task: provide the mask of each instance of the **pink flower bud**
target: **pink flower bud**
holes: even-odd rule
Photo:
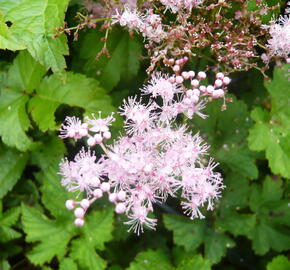
[[[82,227],[84,224],[84,220],[80,218],[77,218],[77,220],[76,218],[74,222],[75,226],[80,227]]]
[[[223,79],[223,83],[226,85],[228,85],[230,82],[231,81],[229,77],[224,77]]]
[[[223,85],[223,81],[219,79],[216,80],[214,85],[216,86],[214,87],[221,87]]]
[[[93,176],[91,180],[93,181],[91,181],[94,187],[98,187],[100,184],[100,179],[99,178],[95,176],[94,178]]]
[[[207,93],[212,94],[214,90],[214,87],[212,85],[208,85],[206,89]]]
[[[176,83],[181,84],[183,81],[184,80],[182,76],[176,76],[176,80],[175,78],[176,82]]]
[[[171,83],[175,83],[175,76],[174,78],[173,76],[169,78],[169,80]]]
[[[197,96],[201,95],[200,94],[200,90],[196,88],[197,89],[193,89],[193,94]]]
[[[199,80],[195,79],[194,78],[191,82],[192,87],[196,88],[199,84]]]
[[[93,192],[94,197],[97,198],[101,198],[103,195],[103,191],[100,189],[95,189]]]
[[[186,93],[187,98],[188,97],[192,96],[194,92],[192,91],[194,90],[189,89],[191,90],[187,90]]]
[[[95,139],[93,138],[95,137],[89,137],[87,141],[87,144],[90,146],[94,146],[96,143]]]
[[[181,73],[182,77],[186,80],[186,79],[190,79],[188,78],[190,77],[188,72],[185,71]]]
[[[69,210],[70,210],[74,209],[75,205],[75,201],[71,200],[67,200],[65,203],[66,208]]]
[[[199,90],[204,93],[205,91],[206,93],[206,86],[202,85],[199,87]]]
[[[186,56],[184,56],[183,59],[184,62],[186,62],[190,59]]]
[[[110,184],[107,182],[103,182],[101,185],[101,190],[104,192],[108,192],[110,189]]]
[[[222,89],[218,89],[218,90],[213,91],[212,96],[214,98],[220,98],[224,96],[224,91]]]
[[[111,193],[109,196],[109,201],[113,203],[116,202],[117,198],[117,194],[115,193]]]
[[[187,105],[191,104],[191,99],[189,98],[185,98],[183,101],[183,103]]]
[[[95,134],[94,137],[96,143],[98,144],[102,143],[103,138],[102,137],[100,134]]]
[[[125,212],[126,211],[126,207],[124,203],[118,203],[116,206],[115,211],[117,214],[121,214]]]
[[[87,129],[83,129],[83,128],[79,130],[80,137],[81,135],[83,137],[88,135],[88,130]]]
[[[74,214],[77,218],[81,218],[80,219],[84,217],[85,212],[83,208],[79,207],[75,209]]]
[[[87,199],[83,199],[80,203],[81,207],[86,210],[88,207],[89,209],[90,203],[91,202]]]
[[[192,95],[190,98],[190,99],[193,103],[197,103],[199,99],[199,97],[195,95]]]
[[[220,72],[216,74],[216,78],[221,80],[225,77],[223,73]]]
[[[174,73],[175,72],[179,72],[180,70],[180,66],[178,65],[174,65],[173,68]]]
[[[107,131],[105,133],[104,131],[103,137],[106,139],[110,139],[111,137],[111,132]]]
[[[126,196],[126,192],[122,190],[118,192],[117,196],[118,200],[123,201],[125,200]]]
[[[205,72],[201,71],[199,72],[198,73],[198,78],[202,80],[206,78],[207,76]]]
[[[193,78],[195,76],[195,72],[193,71],[189,71],[188,73],[190,78]]]

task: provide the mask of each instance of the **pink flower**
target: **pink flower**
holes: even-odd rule
[[[60,133],[59,137],[64,138],[73,138],[76,140],[88,135],[88,127],[86,123],[82,123],[79,118],[73,117],[66,117],[65,119],[65,123],[61,125]]]

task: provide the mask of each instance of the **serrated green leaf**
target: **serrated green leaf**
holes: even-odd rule
[[[290,114],[289,101],[290,103],[289,84],[289,80],[287,76],[290,65],[285,65],[281,68],[275,68],[274,73],[274,79],[270,82],[266,82],[265,85],[271,97],[271,112],[257,108],[252,111],[251,116],[256,122],[249,132],[248,143],[251,150],[260,151],[265,151],[267,160],[269,161],[269,165],[273,173],[282,175],[283,177],[290,178],[289,164],[290,162],[290,129],[289,124]]]
[[[205,259],[200,255],[194,255],[193,257],[183,260],[179,266],[178,264],[177,270],[186,270],[190,269],[197,270],[211,270],[211,265],[209,261],[210,260]]]
[[[126,269],[129,270],[157,270],[161,269],[168,270],[172,270],[174,269],[171,265],[168,257],[160,250],[155,250],[157,251],[152,250],[148,250],[140,253],[135,257],[134,261],[130,263],[130,266]]]
[[[103,55],[96,60],[96,57],[103,47],[103,42],[100,41],[102,36],[102,34],[98,32],[92,32],[86,35],[82,43],[80,51],[80,58],[84,60],[84,65],[82,65],[82,70],[85,70],[86,74],[90,76],[95,77],[100,81],[102,86],[107,90],[110,90],[118,84],[121,78],[125,80],[131,80],[138,72],[140,65],[141,45],[136,38],[132,38],[127,32],[113,31],[109,35],[107,44],[110,57]],[[80,63],[76,63],[77,66]]]
[[[29,98],[21,93],[13,89],[5,88],[1,90],[0,101],[0,123],[1,121],[0,130],[0,134],[2,138],[3,142],[9,146],[15,147],[22,151],[26,151],[30,147],[32,143],[31,139],[27,136],[25,132],[30,128],[30,122],[28,116],[26,112],[26,103]]]
[[[106,208],[106,209],[99,211],[95,211],[93,212],[87,217],[85,225],[83,227],[83,235],[86,239],[87,243],[90,243],[92,247],[96,248],[97,249],[101,250],[105,249],[104,244],[112,239],[113,223],[113,213],[114,213],[112,208]]]
[[[228,236],[218,231],[213,230],[208,227],[205,220],[191,220],[185,217],[176,216],[170,215],[164,215],[164,223],[166,228],[173,231],[173,239],[175,244],[179,245],[184,247],[187,252],[195,250],[198,247],[203,243],[205,244],[205,257],[213,264],[218,263],[223,256],[225,256],[227,248],[234,247],[234,242]]]
[[[290,225],[290,216],[288,204],[287,202],[281,199],[282,193],[281,184],[282,182],[278,180],[273,180],[268,176],[264,181],[262,187],[256,185],[252,185],[250,200],[250,209],[255,212],[256,220],[256,224],[247,236],[253,241],[252,243],[254,251],[258,254],[264,254],[272,248],[277,251],[281,251],[289,249],[290,243],[289,229],[285,225]]]
[[[78,270],[78,268],[75,262],[70,258],[65,258],[60,262],[59,269],[60,270]]]
[[[106,268],[107,263],[97,254],[95,249],[93,249],[95,248],[86,242],[88,241],[84,238],[78,238],[80,239],[73,240],[71,246],[71,253],[70,253],[72,258],[78,261],[79,265],[83,268],[88,269],[86,270],[96,269],[101,270]]]
[[[19,217],[20,213],[20,207],[15,207],[13,208],[8,210],[1,216],[0,217],[0,242],[4,243],[14,239],[17,238],[21,237],[21,233],[20,233],[12,228],[10,227],[16,223]]]
[[[170,215],[164,215],[163,220],[166,228],[173,231],[173,239],[176,244],[184,247],[186,251],[193,251],[203,242],[205,230],[205,223],[200,220],[195,220],[193,221],[188,218],[182,216]]]
[[[270,263],[267,264],[267,270],[289,270],[290,268],[290,262],[287,257],[283,255],[279,255],[274,258],[273,259]]]
[[[28,157],[29,156],[25,153],[20,153],[11,149],[8,149],[1,147],[0,148],[1,151],[0,156],[0,198],[2,198],[6,195],[8,191],[10,191],[19,179],[25,167]]]
[[[207,119],[195,118],[193,122],[202,134],[202,135],[211,146],[212,153],[221,164],[231,171],[236,172],[244,176],[254,179],[258,177],[258,171],[256,166],[254,153],[249,150],[246,144],[246,140],[248,133],[248,129],[251,125],[250,117],[247,108],[246,104],[242,101],[237,100],[233,97],[233,102],[227,104],[227,108],[225,111],[221,111],[222,101],[218,100],[212,102],[208,104],[204,112],[209,116]]]
[[[61,139],[55,136],[47,138],[46,138],[40,143],[36,145],[30,155],[30,162],[35,165],[39,166],[42,170],[45,170],[50,167],[55,167],[56,164],[59,164],[60,161],[63,157],[66,151],[64,143]]]
[[[38,265],[42,265],[46,262],[50,262],[55,255],[60,259],[63,258],[67,251],[67,245],[70,240],[75,234],[76,230],[71,220],[65,219],[51,220],[37,210],[24,205],[22,207],[22,221],[24,228],[25,233],[27,234],[26,239],[27,242],[40,242],[34,246],[34,248],[26,255],[32,263]]]
[[[1,49],[8,49],[13,50],[26,48],[35,59],[47,68],[51,68],[55,72],[62,70],[66,67],[64,55],[68,54],[68,49],[66,43],[66,38],[63,34],[60,38],[53,38],[57,27],[63,26],[64,14],[68,4],[68,0],[58,1],[60,0],[17,0],[13,1],[7,0],[2,0],[0,10],[2,14],[0,30],[1,37],[0,40]],[[5,26],[5,22],[9,21],[13,24],[9,27]]]
[[[116,109],[111,104],[111,100],[109,96],[105,94],[104,90],[101,88],[96,80],[87,77],[81,74],[68,72],[64,74],[62,78],[56,75],[49,76],[44,79],[36,90],[36,94],[29,102],[29,110],[31,113],[33,119],[38,125],[43,132],[49,129],[56,129],[56,126],[54,114],[57,108],[62,104],[84,108],[89,113],[100,111],[107,115]]]
[[[18,55],[13,62],[13,63],[9,69],[8,74],[7,86],[14,89],[25,92],[31,93],[38,85],[41,79],[46,72],[45,68],[35,61],[30,54],[26,51],[21,51]]]

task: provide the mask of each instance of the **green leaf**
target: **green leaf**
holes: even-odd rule
[[[227,249],[234,246],[234,242],[226,235],[217,230],[213,230],[212,228],[208,227],[205,220],[191,220],[187,218],[182,216],[164,215],[164,223],[166,228],[173,231],[173,239],[175,244],[179,245],[184,247],[187,252],[193,251],[197,248],[203,243],[205,244],[205,256],[210,262],[212,264],[218,263],[221,259],[226,253]]]
[[[255,108],[251,114],[252,119],[256,121],[255,125],[249,131],[248,143],[251,150],[260,151],[265,151],[267,160],[269,161],[269,165],[273,173],[282,175],[283,177],[290,178],[290,172],[288,166],[290,162],[290,126],[289,128],[290,110],[289,106],[290,96],[288,89],[289,81],[287,76],[290,65],[285,65],[281,68],[275,68],[274,73],[274,79],[270,82],[266,82],[265,85],[271,97],[271,111],[269,112],[260,108]]]
[[[85,71],[87,75],[97,78],[106,90],[110,90],[118,84],[121,78],[127,81],[137,75],[140,65],[141,45],[136,38],[132,38],[127,32],[119,31],[112,31],[108,38],[107,44],[110,57],[103,55],[96,61],[96,57],[103,47],[103,42],[100,41],[102,34],[98,32],[92,32],[86,35],[82,42],[80,53],[80,57],[84,63],[80,68]],[[75,64],[79,66],[79,63]]]
[[[30,128],[30,122],[28,116],[26,112],[26,103],[29,98],[21,93],[13,89],[5,88],[1,90],[0,101],[0,123],[1,121],[0,130],[0,134],[2,138],[3,142],[9,146],[15,147],[22,151],[26,151],[30,147],[32,143],[31,139],[27,136],[25,132]]]
[[[141,252],[135,257],[134,261],[130,263],[130,266],[126,269],[131,270],[156,270],[161,269],[168,270],[172,270],[174,269],[171,265],[168,257],[160,250],[159,249],[155,251],[149,249],[149,250]]]
[[[36,145],[30,155],[30,162],[35,165],[39,166],[42,170],[45,170],[50,167],[55,167],[55,165],[59,163],[63,157],[66,151],[64,143],[61,139],[55,136],[51,136],[53,137],[44,138],[44,140]]]
[[[92,269],[96,269],[101,270],[106,268],[106,261],[103,260],[96,252],[96,251],[92,245],[88,244],[86,239],[84,238],[78,238],[80,239],[73,240],[71,246],[71,257],[76,260],[77,260],[80,266],[88,270]]]
[[[54,114],[56,110],[62,103],[70,106],[75,106],[83,108],[89,113],[100,111],[104,112],[104,114],[108,114],[116,110],[111,104],[111,100],[109,96],[105,94],[104,90],[99,85],[97,81],[80,74],[68,72],[64,74],[62,78],[56,75],[49,76],[44,79],[36,90],[36,95],[29,101],[29,110],[31,113],[33,119],[38,125],[43,132],[49,129],[56,129],[56,126]]]
[[[258,254],[264,254],[272,248],[277,251],[281,251],[289,249],[290,238],[289,233],[289,229],[285,226],[290,224],[290,216],[288,202],[281,199],[282,194],[281,181],[273,180],[269,176],[263,181],[263,186],[253,185],[250,200],[250,209],[255,212],[256,220],[256,224],[252,229],[248,236],[253,241],[252,243],[254,251]]]
[[[177,270],[186,270],[190,269],[197,270],[211,270],[211,265],[209,261],[210,260],[205,259],[200,255],[195,255],[190,258],[183,260],[179,266],[178,264]]]
[[[3,270],[7,270],[11,269],[11,268],[7,260],[4,260],[0,259],[0,269]]]
[[[0,10],[2,14],[0,26],[0,48],[13,50],[26,48],[35,59],[41,64],[48,68],[51,68],[55,72],[61,71],[66,67],[64,55],[68,54],[68,50],[66,42],[66,38],[63,34],[60,38],[53,38],[57,27],[63,26],[64,14],[68,4],[68,0],[58,1],[60,0],[17,0],[13,1],[7,0],[2,0]],[[5,26],[5,22],[9,22],[13,24],[9,27]]]
[[[231,171],[236,172],[246,177],[253,179],[258,178],[258,171],[255,162],[255,155],[247,147],[246,140],[248,133],[248,129],[251,125],[250,119],[246,104],[242,101],[237,100],[233,96],[233,102],[227,104],[227,108],[224,112],[221,109],[223,103],[219,99],[208,104],[204,112],[209,116],[207,119],[195,118],[193,122],[195,124],[194,128],[200,130],[201,134],[211,146],[212,154],[221,164]]]
[[[205,226],[203,221],[199,220],[195,220],[193,221],[188,218],[182,216],[170,215],[164,215],[163,220],[166,228],[173,231],[173,239],[176,244],[184,247],[186,251],[193,251],[203,242],[205,230]],[[188,237],[183,237],[186,235]]]
[[[65,258],[60,262],[59,269],[60,270],[78,270],[78,268],[75,262],[70,258]]]
[[[72,225],[72,220],[64,219],[53,220],[49,219],[37,210],[24,205],[22,207],[22,220],[24,228],[25,233],[27,234],[26,239],[27,242],[40,242],[35,245],[33,249],[29,252],[27,256],[32,263],[38,265],[42,265],[46,262],[50,262],[55,255],[59,259],[63,258],[67,251],[67,245],[70,240],[74,235],[76,230],[73,224]]]
[[[27,51],[23,51],[18,54],[13,63],[9,69],[7,86],[14,89],[25,92],[31,93],[38,85],[41,79],[46,72],[45,68],[35,61]]]
[[[72,241],[72,244],[70,256],[75,260],[78,261],[80,266],[85,268],[89,270],[92,269],[105,269],[107,263],[100,257],[96,251],[96,249],[101,250],[105,249],[104,243],[109,241],[112,239],[113,223],[113,212],[112,208],[108,208],[101,211],[95,211],[91,213],[87,218],[86,216],[85,224],[82,229],[82,236],[78,239]]]
[[[8,149],[0,146],[0,151],[1,149],[0,156],[0,198],[2,198],[6,195],[8,191],[10,191],[19,179],[25,167],[28,158],[28,154],[20,153],[11,149]]]
[[[20,213],[20,207],[15,207],[11,209],[6,211],[1,217],[0,215],[0,242],[7,242],[13,239],[21,237],[21,234],[15,230],[11,228],[10,227],[16,223],[19,217]]]
[[[276,256],[271,262],[267,264],[267,270],[286,270],[290,269],[290,262],[287,257],[283,255],[278,255],[280,256]]]
[[[4,143],[10,146],[13,146],[22,151],[27,150],[31,145],[31,141],[25,133],[30,128],[30,122],[26,110],[26,104],[29,98],[28,96],[39,83],[42,77],[46,73],[45,69],[32,58],[26,50],[18,54],[9,68],[7,76],[1,92],[0,101],[0,120],[3,124],[0,127],[0,134]]]

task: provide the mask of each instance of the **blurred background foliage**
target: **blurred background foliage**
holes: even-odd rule
[[[290,100],[289,65],[272,67],[268,72],[270,80],[264,80],[263,75],[256,70],[231,74],[232,80],[229,91],[232,102],[228,103],[226,111],[221,111],[221,101],[209,103],[205,112],[210,116],[205,120],[198,119],[188,122],[194,133],[200,131],[201,135],[211,146],[211,154],[219,162],[226,186],[221,199],[213,212],[206,212],[206,219],[192,221],[182,215],[176,200],[172,199],[162,206],[156,204],[156,214],[160,217],[157,231],[147,231],[139,237],[127,232],[122,217],[116,217],[112,208],[105,202],[100,201],[90,210],[84,227],[76,228],[73,224],[73,215],[64,207],[64,202],[72,196],[61,187],[58,173],[58,162],[65,156],[72,157],[85,142],[63,141],[58,138],[58,130],[66,115],[82,117],[93,112],[102,111],[105,115],[117,110],[123,98],[136,94],[148,76],[145,71],[148,64],[146,59],[142,60],[144,54],[141,36],[132,37],[122,29],[116,28],[110,32],[108,40],[109,57],[102,55],[96,62],[96,56],[104,44],[99,39],[105,34],[98,29],[81,31],[78,41],[73,42],[71,36],[54,38],[55,28],[63,24],[64,19],[71,24],[75,24],[74,17],[83,1],[53,0],[0,0],[0,7],[0,227],[0,270],[14,269],[109,270],[129,269],[133,270],[176,269],[180,270],[237,269],[250,269],[285,270],[290,268],[289,256],[290,244],[290,209],[289,205],[290,189]],[[208,64],[205,59],[193,59],[189,65],[196,70],[202,69]],[[114,126],[114,138],[122,131],[122,119],[118,118]]]

